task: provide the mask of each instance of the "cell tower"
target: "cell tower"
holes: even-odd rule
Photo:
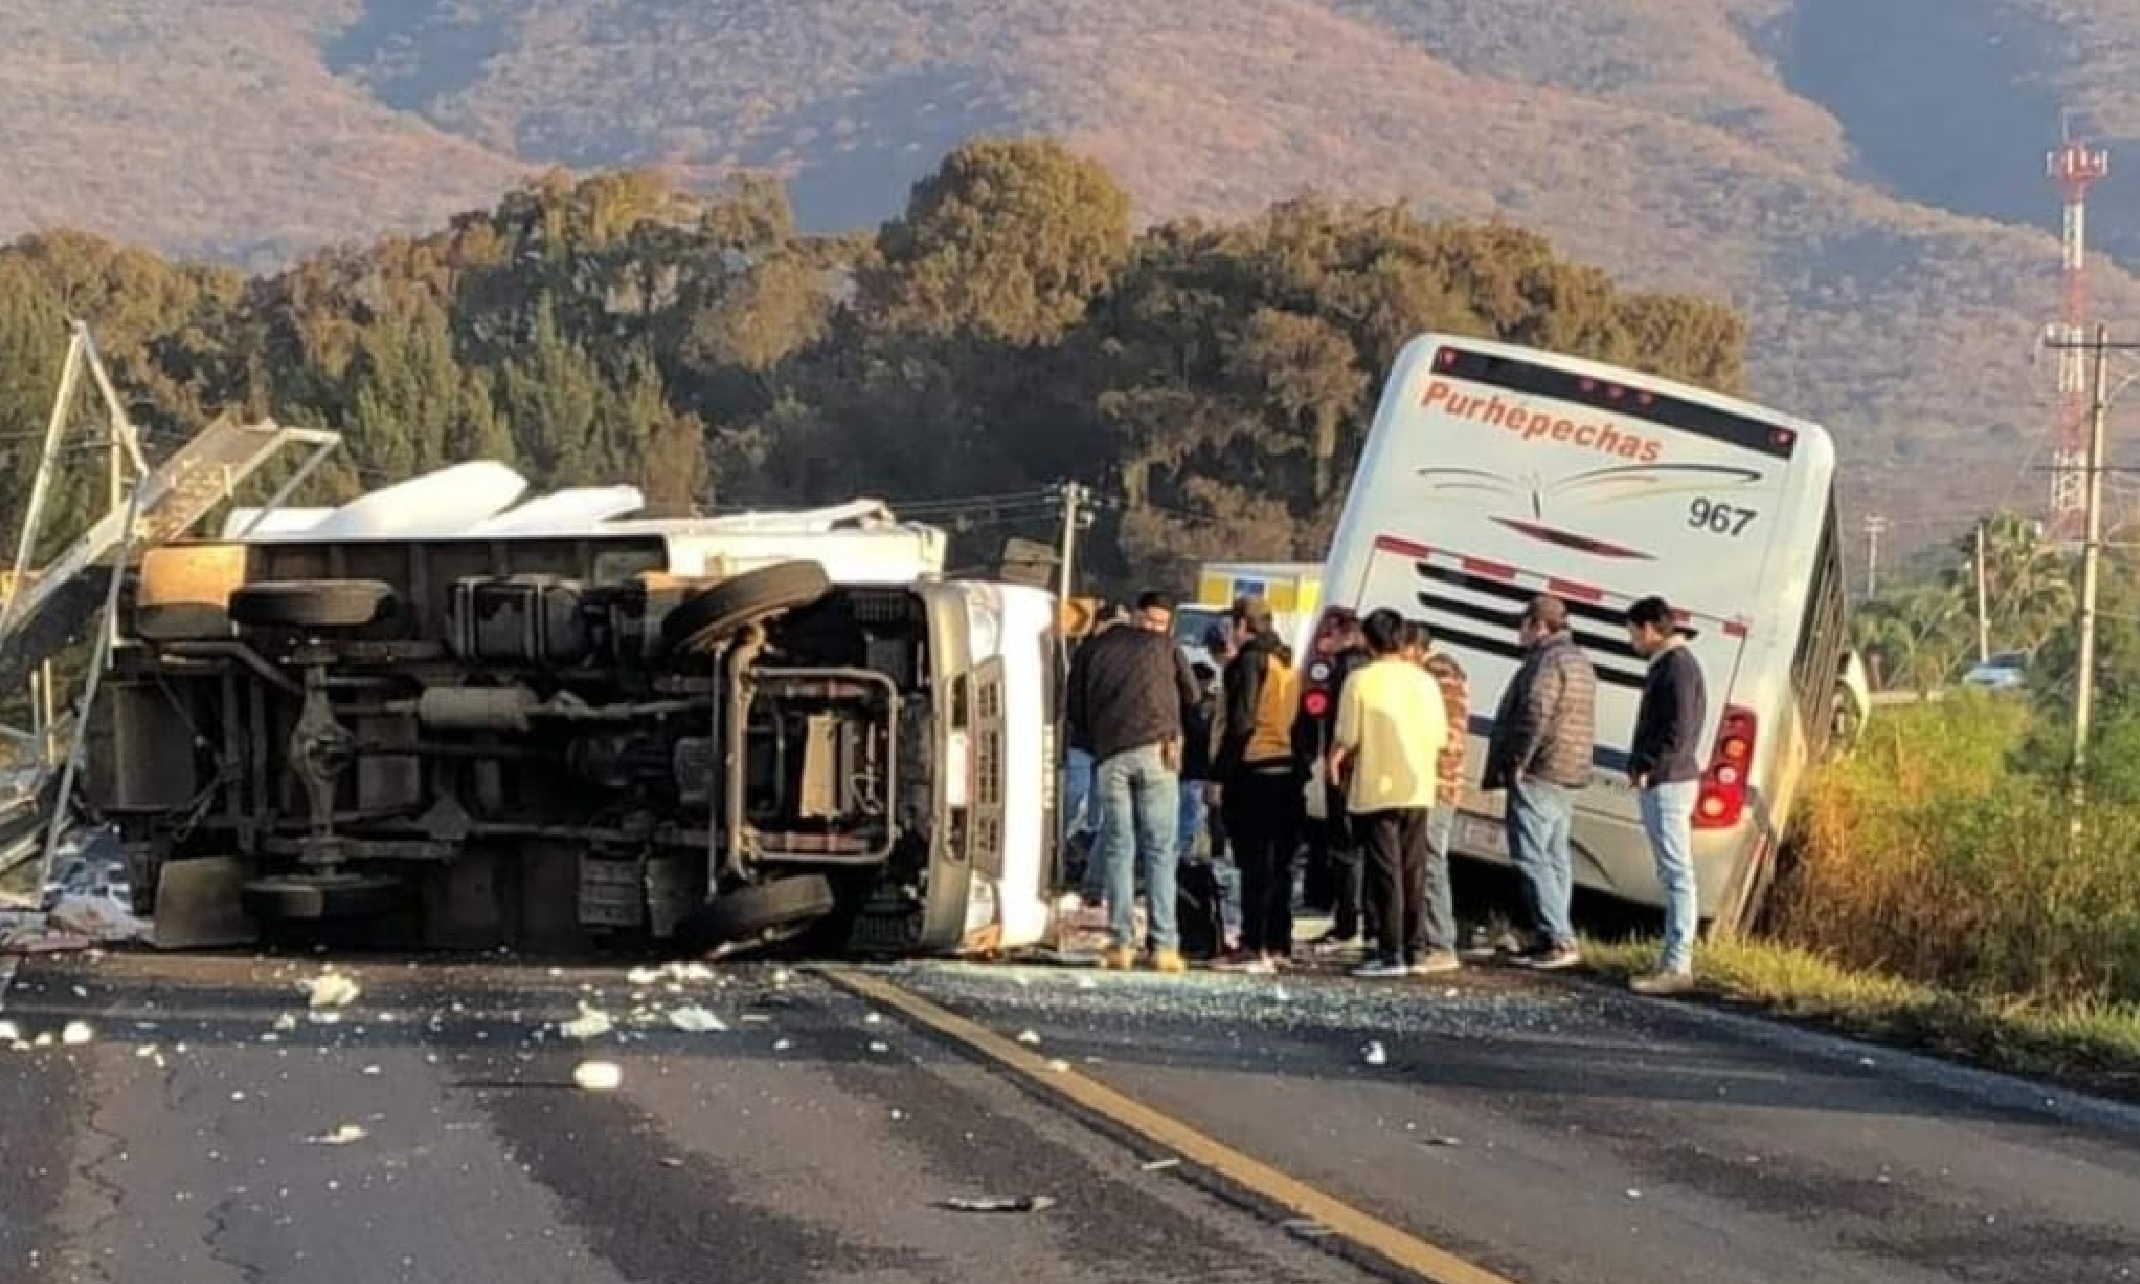
[[[2080,537],[2086,499],[2085,473],[2089,415],[2087,355],[2081,347],[2073,346],[2057,350],[2057,408],[2053,434],[2052,485],[2047,533],[2055,540],[2070,541]],[[2089,187],[2109,172],[2108,150],[2090,147],[2068,134],[2059,146],[2047,153],[2047,173],[2063,193],[2062,256],[2063,296],[2061,320],[2053,329],[2057,338],[2075,346],[2086,341],[2085,199]]]

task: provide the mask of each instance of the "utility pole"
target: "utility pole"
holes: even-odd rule
[[[1981,518],[1975,527],[1975,543],[1974,566],[1978,662],[1982,664],[1988,661],[1990,653],[1990,639],[1988,607],[1986,556],[1987,544],[1986,533],[1987,521]]]
[[[1077,535],[1090,518],[1086,506],[1092,499],[1091,491],[1078,481],[1061,482],[1055,487],[1056,497],[1061,506],[1062,525],[1059,553],[1058,601],[1064,605],[1074,596]]]
[[[1864,529],[1867,539],[1867,562],[1866,597],[1868,601],[1876,599],[1879,544],[1881,535],[1889,529],[1888,519],[1879,514],[1868,514],[1864,519]]]
[[[2099,322],[2092,347],[2092,387],[2089,440],[2085,468],[2084,540],[2077,626],[2078,638],[2073,724],[2072,771],[2076,797],[2083,788],[2095,693],[2097,606],[2102,545],[2102,480],[2108,409],[2108,326]]]
[[[2072,785],[2075,802],[2081,801],[2096,696],[2097,608],[2103,540],[2103,495],[2108,415],[2111,399],[2138,376],[2128,376],[2114,391],[2109,384],[2109,354],[2140,349],[2140,342],[2110,342],[2107,325],[2099,322],[2091,340],[2054,340],[2045,345],[2056,350],[2085,348],[2092,360],[2088,447],[2083,470],[2084,518],[2081,577],[2076,616],[2077,646],[2073,712]]]

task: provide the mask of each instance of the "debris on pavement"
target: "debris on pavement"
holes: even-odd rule
[[[566,1038],[582,1040],[596,1038],[611,1031],[615,1023],[609,1014],[593,1007],[582,1001],[579,1006],[580,1016],[558,1024],[559,1033]]]
[[[670,1023],[678,1029],[689,1033],[722,1032],[730,1028],[720,1017],[700,1006],[690,1005],[672,1009],[668,1014]]]
[[[583,1090],[591,1092],[604,1092],[614,1090],[621,1084],[622,1074],[621,1069],[616,1063],[607,1061],[585,1061],[576,1066],[573,1075],[574,1083]]]
[[[1381,1041],[1370,1041],[1362,1050],[1363,1059],[1366,1064],[1372,1066],[1381,1066],[1387,1063],[1387,1055]]]
[[[82,937],[97,943],[117,943],[147,939],[150,925],[107,896],[62,896],[46,916],[47,929],[71,937]]]
[[[1156,1172],[1178,1167],[1182,1162],[1179,1157],[1166,1157],[1145,1162],[1140,1165],[1140,1170],[1146,1172]]]
[[[1017,1035],[1016,1040],[1020,1044],[1030,1046],[1038,1046],[1042,1041],[1041,1036],[1030,1028]]]
[[[44,914],[35,912],[0,912],[0,954],[34,955],[88,950],[97,943],[87,935],[62,931],[51,925]]]
[[[937,1201],[936,1207],[952,1211],[983,1213],[1028,1213],[1042,1211],[1055,1206],[1058,1201],[1044,1194],[1019,1198],[991,1199],[950,1198]]]
[[[348,1145],[364,1139],[368,1134],[362,1126],[354,1123],[343,1123],[331,1132],[307,1138],[308,1144],[332,1146]]]
[[[94,1032],[87,1023],[80,1021],[73,1021],[66,1024],[61,1035],[61,1042],[67,1046],[79,1046],[87,1044],[94,1038]]]
[[[316,1011],[345,1007],[354,1002],[362,991],[353,978],[331,969],[314,978],[299,982],[299,988],[307,993],[309,1006]]]

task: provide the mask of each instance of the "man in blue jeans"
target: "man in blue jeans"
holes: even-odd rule
[[[1526,655],[1499,702],[1489,743],[1482,788],[1507,791],[1506,829],[1511,859],[1521,879],[1534,942],[1513,959],[1520,965],[1548,971],[1578,967],[1581,958],[1572,920],[1573,870],[1571,842],[1575,795],[1590,783],[1594,744],[1596,676],[1594,668],[1574,639],[1566,603],[1550,594],[1533,599],[1519,621],[1519,638]]]
[[[1697,744],[1707,715],[1706,683],[1698,661],[1686,646],[1668,602],[1654,595],[1635,602],[1627,613],[1626,626],[1631,648],[1649,660],[1628,766],[1628,779],[1639,794],[1641,816],[1666,901],[1663,952],[1656,971],[1631,979],[1631,989],[1644,994],[1683,993],[1693,987],[1693,948],[1699,912],[1691,850],[1692,824],[1702,773]]]
[[[1155,591],[1140,598],[1130,627],[1116,627],[1085,644],[1066,684],[1065,715],[1073,740],[1088,747],[1096,762],[1094,790],[1102,814],[1096,852],[1104,866],[1110,945],[1101,956],[1102,967],[1126,971],[1137,957],[1134,923],[1136,862],[1144,866],[1154,970],[1165,972],[1184,971],[1176,913],[1180,776],[1184,746],[1184,713],[1201,699],[1186,656],[1170,637],[1173,600]]]

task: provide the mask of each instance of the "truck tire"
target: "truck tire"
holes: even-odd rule
[[[309,580],[267,581],[241,586],[230,594],[227,614],[238,624],[255,627],[310,629],[359,628],[372,624],[390,611],[395,601],[393,589],[383,582],[366,579],[323,579]]]
[[[410,891],[399,878],[354,874],[334,875],[281,875],[249,880],[242,889],[245,908],[256,918],[265,922],[342,920],[377,917],[402,905]]]
[[[836,908],[836,897],[830,879],[821,874],[803,874],[738,888],[718,896],[687,915],[678,925],[677,938],[680,945],[694,955],[725,946],[736,946],[776,940],[822,919]]]
[[[701,651],[721,641],[754,621],[817,602],[833,590],[831,581],[821,564],[813,561],[799,560],[770,565],[734,576],[696,594],[675,606],[661,621],[662,640],[670,651]]]

